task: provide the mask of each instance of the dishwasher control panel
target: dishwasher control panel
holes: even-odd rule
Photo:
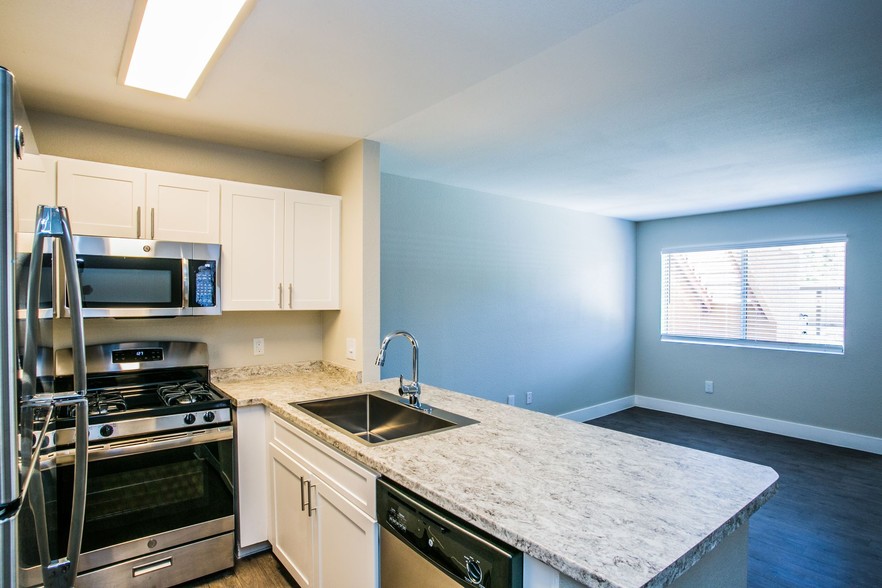
[[[377,503],[379,523],[415,551],[462,585],[482,588],[521,587],[523,559],[519,551],[498,541],[444,510],[430,503],[399,486],[384,479],[379,479],[377,489]]]

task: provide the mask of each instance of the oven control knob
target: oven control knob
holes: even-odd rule
[[[469,582],[476,585],[481,585],[483,581],[483,572],[480,561],[470,556],[465,556],[466,570],[466,574],[465,579]]]
[[[188,425],[193,425],[191,424],[195,423],[196,418],[194,414],[190,413],[184,416],[184,423]]]
[[[214,421],[215,419],[215,413],[211,411],[209,411],[204,413],[203,418],[203,419],[206,423],[210,423]]]
[[[113,434],[114,430],[112,425],[106,424],[99,429],[99,434],[103,437],[109,437]]]

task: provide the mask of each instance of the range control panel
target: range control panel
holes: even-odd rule
[[[112,363],[127,363],[161,361],[163,360],[163,348],[142,348],[140,349],[117,349],[112,351]]]

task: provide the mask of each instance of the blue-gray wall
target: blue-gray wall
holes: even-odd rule
[[[637,290],[636,393],[640,395],[882,438],[882,193],[742,211],[639,223],[637,231]],[[797,239],[830,235],[847,235],[845,355],[835,355],[659,342],[661,249],[668,247]],[[714,380],[714,394],[704,393],[704,380]]]
[[[502,402],[515,393],[517,406],[525,406],[525,392],[534,391],[533,409],[557,415],[633,394],[635,262],[635,224],[403,177],[383,174],[381,184],[381,331],[410,330],[421,344],[420,381]],[[392,343],[382,377],[410,376],[410,351],[403,339]]]

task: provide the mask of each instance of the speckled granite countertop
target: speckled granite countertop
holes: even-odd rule
[[[778,475],[770,468],[579,423],[424,385],[422,402],[478,420],[477,424],[372,447],[360,443],[287,404],[291,402],[379,389],[397,393],[397,379],[358,385],[350,373],[318,362],[299,366],[212,371],[213,382],[240,406],[259,404],[385,476],[587,586],[619,587],[664,586],[682,573],[742,523],[774,494]]]

